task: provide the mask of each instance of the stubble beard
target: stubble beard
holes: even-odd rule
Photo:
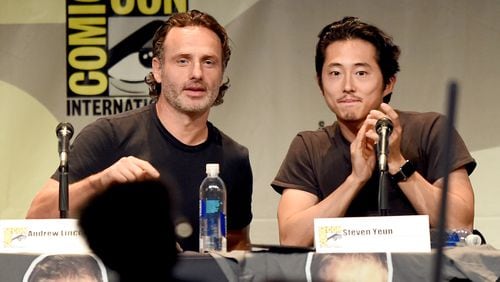
[[[366,116],[361,116],[355,112],[353,111],[348,111],[341,113],[341,115],[337,115],[337,120],[338,120],[347,124],[355,124],[362,123],[366,118]]]
[[[165,92],[161,94],[165,97],[165,98],[168,103],[174,108],[180,112],[188,114],[198,114],[203,113],[209,110],[214,102],[216,97],[212,91],[208,91],[208,95],[200,100],[194,101],[182,95],[182,90],[177,90],[172,86],[168,86]]]

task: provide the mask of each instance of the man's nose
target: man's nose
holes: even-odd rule
[[[202,72],[203,74],[201,63],[197,62],[196,61],[193,65],[192,69],[192,73],[191,74],[192,78],[198,79],[202,77]]]

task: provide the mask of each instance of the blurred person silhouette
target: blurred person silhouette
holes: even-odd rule
[[[172,203],[168,189],[160,180],[146,180],[135,182],[114,184],[101,194],[92,199],[83,209],[79,220],[79,224],[90,249],[102,260],[105,265],[119,274],[121,281],[171,281],[173,277],[172,272],[177,260],[176,238],[172,210]]]

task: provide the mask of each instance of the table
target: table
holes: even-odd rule
[[[312,281],[307,273],[314,261],[320,254],[309,252],[285,253],[262,251],[234,251],[223,254],[210,254],[184,253],[180,255],[175,270],[175,276],[185,281],[284,281]],[[444,250],[443,269],[443,281],[449,281],[455,278],[473,281],[497,281],[500,276],[500,251],[488,245],[483,245],[474,247],[457,247]],[[434,253],[393,253],[388,255],[392,271],[392,281],[432,281],[434,257]],[[24,274],[33,260],[39,255],[35,254],[18,254],[0,253],[0,281],[22,281]],[[118,281],[117,274],[107,268],[109,282]]]

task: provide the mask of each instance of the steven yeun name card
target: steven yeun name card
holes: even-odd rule
[[[367,217],[320,218],[314,219],[314,240],[316,252],[321,253],[375,252],[430,252],[431,248],[429,228],[429,220],[427,215],[413,215],[409,216],[389,216]]]

